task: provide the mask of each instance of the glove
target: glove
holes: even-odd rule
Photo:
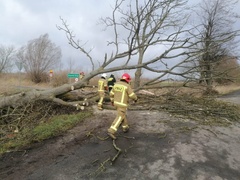
[[[133,101],[135,102],[135,103],[139,100],[137,99]]]
[[[112,106],[114,106],[114,102],[111,102]]]

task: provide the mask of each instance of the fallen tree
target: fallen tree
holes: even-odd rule
[[[181,73],[179,69],[192,61],[191,54],[186,51],[197,43],[190,43],[191,36],[189,28],[185,28],[186,22],[183,17],[179,19],[179,14],[184,12],[185,0],[182,0],[180,4],[170,0],[162,2],[154,0],[146,2],[141,2],[137,0],[134,2],[126,2],[122,0],[117,0],[113,9],[112,16],[102,20],[107,28],[113,28],[112,37],[106,46],[113,46],[111,54],[105,54],[102,60],[94,60],[91,55],[92,49],[88,50],[85,43],[80,44],[81,41],[77,39],[73,32],[69,27],[66,21],[60,18],[62,25],[56,27],[65,33],[69,44],[81,53],[86,56],[86,60],[92,65],[92,71],[77,83],[67,84],[55,88],[44,90],[38,90],[34,89],[16,94],[0,98],[0,108],[13,107],[22,106],[30,101],[43,100],[55,102],[68,106],[79,104],[83,105],[86,101],[84,100],[75,102],[65,101],[63,96],[71,91],[80,89],[85,87],[92,78],[100,74],[105,73],[142,69],[155,74],[156,76],[148,81],[141,84],[135,88],[135,92],[150,86],[157,84],[170,75],[179,76],[188,80],[186,81],[191,83],[194,79],[187,76],[192,73],[196,68],[188,69]],[[133,9],[125,3],[133,3],[137,4],[137,8]],[[153,52],[154,55],[143,57],[145,51]],[[121,32],[123,25],[126,31]],[[95,68],[97,63],[99,68]],[[134,18],[138,18],[136,22]],[[178,62],[175,61],[178,57]],[[118,20],[116,17],[120,17]],[[146,38],[145,40],[140,38]]]

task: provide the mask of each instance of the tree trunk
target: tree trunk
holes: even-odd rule
[[[141,83],[140,79],[142,75],[142,68],[137,68],[137,70],[135,72],[135,78],[134,85],[134,89],[138,89],[136,88],[140,87],[140,81]],[[143,61],[144,50],[145,49],[141,48],[139,50],[139,55],[138,64],[141,64]]]
[[[22,106],[29,102],[39,100],[53,101],[64,105],[74,105],[74,102],[67,102],[59,98],[60,96],[69,92],[73,90],[78,89],[82,87],[84,87],[84,81],[79,81],[81,82],[70,84],[66,84],[59,87],[54,88],[45,90],[39,90],[33,89],[29,91],[23,92],[21,92],[21,93],[3,97],[0,98],[0,108],[9,107],[13,107]]]
[[[142,69],[140,68],[138,68],[135,73],[134,87],[134,89],[138,89],[136,88],[140,87],[140,80],[142,73]]]

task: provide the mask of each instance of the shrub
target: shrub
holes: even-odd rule
[[[62,72],[58,72],[52,75],[54,76],[51,78],[51,83],[53,87],[62,86],[60,85],[67,84],[69,80],[67,76],[67,72],[65,71],[60,71]]]

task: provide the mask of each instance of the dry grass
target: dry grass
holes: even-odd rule
[[[66,72],[61,72],[63,73],[55,74],[55,76],[50,83],[42,83],[36,84],[32,82],[27,78],[25,74],[14,73],[8,74],[9,73],[1,74],[0,75],[0,95],[5,95],[20,91],[22,87],[46,88],[59,86],[66,83],[70,83],[73,82],[68,79],[67,80]],[[193,88],[187,88],[183,87],[179,88],[172,88],[166,87],[168,88],[154,89],[150,90],[151,92],[159,94],[180,93],[178,92],[185,94],[199,94],[199,93],[202,89],[201,87],[193,86]],[[225,94],[236,90],[240,90],[240,86],[237,84],[231,84],[229,85],[224,85],[226,86],[220,85],[215,85],[214,89],[218,91],[220,95]],[[98,81],[99,77],[94,77],[94,78],[90,80],[89,85],[93,85],[96,86]],[[177,85],[172,82],[162,82],[161,85],[166,86],[179,86],[179,82]]]
[[[50,84],[54,87],[60,86],[64,84],[66,84],[70,81],[69,80],[67,76],[67,71],[63,71],[55,73],[51,80]]]
[[[220,93],[218,94],[224,95],[222,94],[227,94],[234,91],[239,90],[240,90],[240,85],[236,84],[230,84],[232,85],[219,86],[215,86],[215,89]]]
[[[188,86],[184,87],[183,86],[182,82],[171,82],[164,81],[166,82],[161,82],[155,86],[161,88],[150,89],[150,92],[152,92],[157,95],[162,94],[185,94],[192,95],[196,97],[202,96],[206,90],[206,86],[201,85],[194,83],[188,84]],[[217,91],[217,94],[222,95],[230,93],[237,90],[240,90],[240,85],[237,83],[233,83],[231,84],[221,85],[217,84],[219,85],[214,84],[213,87],[213,91]]]
[[[58,72],[60,73],[55,73],[54,76],[49,83],[39,83],[37,84],[33,82],[28,78],[27,78],[26,74],[20,73],[9,73],[0,74],[0,96],[2,95],[6,95],[19,92],[20,91],[24,88],[25,90],[27,86],[28,87],[32,87],[41,89],[42,88],[48,88],[60,86],[67,83],[73,83],[75,79],[71,79],[67,78],[67,72]],[[99,77],[95,77],[90,80],[89,85],[96,86],[99,79]]]
[[[50,86],[50,84],[49,83],[45,83],[37,84],[32,82],[27,78],[25,74],[19,73],[12,73],[10,74],[6,73],[4,74],[0,74],[0,95],[4,95],[9,94],[20,91],[22,87],[31,87],[42,88],[46,88]]]

